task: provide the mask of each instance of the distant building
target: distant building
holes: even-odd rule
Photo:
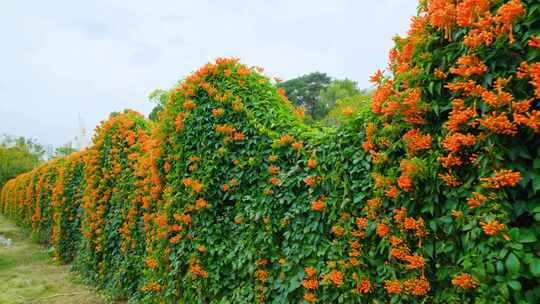
[[[80,151],[88,147],[88,137],[84,123],[84,121],[79,113],[78,120],[78,128],[77,133],[73,141],[74,145],[73,148],[77,150],[78,151]]]

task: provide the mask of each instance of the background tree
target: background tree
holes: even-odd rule
[[[54,156],[54,158],[67,156],[76,151],[76,149],[72,147],[72,143],[68,143],[55,149]]]
[[[27,139],[23,137],[13,137],[5,135],[0,139],[0,188],[9,180],[20,174],[31,170],[42,163],[45,150],[42,145],[31,139]]]
[[[153,109],[149,115],[149,119],[153,121],[157,121],[159,114],[164,108],[166,102],[168,98],[168,93],[166,90],[160,89],[156,89],[149,94],[148,99],[148,100],[156,105]]]
[[[298,106],[302,106],[306,109],[306,113],[315,119],[319,119],[325,114],[318,111],[320,107],[317,106],[320,99],[320,92],[330,84],[331,78],[325,73],[315,72],[279,83],[278,87],[285,89],[285,94],[291,102]]]
[[[335,80],[330,83],[327,87],[320,92],[320,101],[316,104],[317,112],[321,114],[321,118],[325,116],[329,112],[336,106],[336,102],[341,99],[353,99],[356,97],[361,95],[361,91],[357,87],[357,82],[347,79],[342,80]]]

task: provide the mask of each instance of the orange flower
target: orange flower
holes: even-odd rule
[[[191,100],[189,99],[183,102],[183,108],[187,110],[192,110],[196,108],[198,106]]]
[[[256,278],[261,282],[266,282],[268,278],[268,272],[264,270],[257,270],[255,273]]]
[[[457,133],[452,133],[447,136],[443,141],[442,144],[444,148],[452,152],[456,153],[460,151],[462,146],[463,147],[469,147],[473,146],[476,142],[476,138],[474,135],[470,134],[465,134],[459,133],[455,132]]]
[[[309,176],[304,179],[304,183],[310,187],[312,187],[316,184],[317,178],[317,176]]]
[[[223,184],[222,186],[222,190],[225,192],[227,192],[230,188],[231,187],[227,184]]]
[[[428,293],[430,289],[430,285],[428,281],[424,278],[423,277],[419,279],[409,279],[403,282],[404,288],[406,293],[418,296],[422,296]]]
[[[199,198],[198,200],[197,198],[195,205],[196,209],[203,209],[207,207],[208,205],[207,201],[205,199],[201,198]]]
[[[425,260],[422,256],[416,255],[409,255],[403,258],[410,264],[406,266],[410,269],[412,269],[423,268],[425,265]]]
[[[457,60],[459,67],[456,68],[454,67],[449,70],[451,73],[459,75],[465,77],[469,77],[473,75],[482,75],[487,71],[487,67],[481,60],[478,56],[470,55],[464,55]]]
[[[457,187],[462,184],[461,183],[456,177],[449,173],[444,174],[440,173],[437,175],[450,187]]]
[[[212,114],[214,117],[218,117],[224,114],[225,110],[222,108],[217,108],[212,110]]]
[[[384,237],[389,234],[389,229],[385,224],[381,223],[382,224],[378,224],[376,230],[377,235],[381,236],[379,237]]]
[[[322,211],[324,209],[325,205],[325,203],[323,199],[322,198],[313,202],[312,203],[312,207],[311,205],[312,210],[317,211]]]
[[[298,151],[302,148],[304,143],[302,142],[304,141],[297,141],[299,142],[295,142],[290,146],[294,147],[292,148]]]
[[[307,163],[307,166],[310,168],[314,169],[317,165],[317,161],[314,159],[309,159]]]
[[[473,196],[472,197],[467,199],[467,204],[471,210],[472,209],[479,207],[482,204],[487,200],[487,197],[477,192],[473,192]]]
[[[245,137],[243,133],[241,132],[235,132],[233,136],[233,140],[237,141],[241,141],[244,140]]]
[[[341,272],[337,270],[334,270],[329,273],[328,278],[331,281],[339,288],[343,284],[344,274]]]
[[[491,188],[498,189],[504,187],[511,186],[515,186],[521,180],[521,176],[520,172],[515,172],[511,170],[500,170],[495,172],[495,176],[491,178],[480,178],[480,181],[484,182],[481,187],[487,188]]]
[[[334,226],[331,228],[331,232],[337,236],[339,237],[343,236],[343,235],[345,231],[345,229],[343,227],[339,226]]]
[[[412,190],[413,186],[413,181],[411,177],[407,174],[402,174],[398,179],[397,184],[398,182],[398,185],[403,191],[408,192]]]
[[[148,256],[146,259],[146,262],[147,266],[155,270],[158,266],[158,264],[152,257]]]
[[[191,264],[189,268],[190,273],[195,277],[199,277],[206,278],[208,277],[208,273],[197,263],[191,263]]]
[[[195,193],[198,193],[202,191],[203,186],[197,179],[196,181],[193,181],[192,185],[191,183],[191,187]]]
[[[268,172],[271,174],[278,174],[280,169],[279,168],[279,167],[272,165],[268,167]]]
[[[458,218],[462,217],[463,216],[463,212],[461,211],[456,210],[452,210],[452,212],[451,213],[453,217],[457,219]]]
[[[509,35],[509,39],[512,44],[514,42],[513,31],[513,26],[516,21],[520,18],[526,14],[526,10],[520,0],[512,0],[500,6],[495,17],[494,16],[494,20],[501,25],[500,33],[506,33]]]
[[[279,178],[275,177],[271,177],[269,180],[269,181],[271,184],[276,186],[280,184],[281,180]]]
[[[313,294],[311,293],[308,293],[304,294],[304,300],[308,302],[315,302],[319,299]]]
[[[530,39],[528,45],[531,47],[540,49],[540,37],[534,36],[530,36]]]
[[[315,279],[304,279],[302,286],[306,289],[317,289],[319,285],[319,281]]]
[[[416,154],[416,152],[430,148],[432,143],[432,138],[430,134],[422,135],[418,129],[412,129],[403,135],[403,140],[407,146],[407,152],[412,155]]]
[[[390,187],[390,189],[385,190],[385,195],[390,198],[394,198],[397,197],[398,193],[398,189],[395,187]]]
[[[384,283],[384,288],[388,294],[400,294],[401,292],[401,282],[398,280],[385,280]]]
[[[363,278],[360,282],[360,283],[356,285],[356,291],[362,294],[366,294],[370,292],[371,290],[371,283],[369,279],[367,278]]]
[[[496,220],[494,220],[489,223],[481,222],[480,223],[480,224],[485,234],[492,236],[497,234],[497,233],[505,228],[505,225],[501,223],[500,223]]]
[[[294,140],[294,137],[293,137],[289,135],[285,134],[286,135],[282,135],[279,141],[277,142],[282,145],[286,143],[290,142]]]
[[[379,84],[381,82],[383,75],[380,69],[378,70],[377,70],[375,74],[371,76],[370,77],[370,82],[374,84]]]
[[[452,282],[453,285],[458,286],[465,289],[470,289],[474,288],[478,285],[478,281],[471,275],[467,273],[461,273],[453,278],[451,282]]]
[[[312,267],[306,267],[304,270],[306,274],[306,275],[308,278],[313,277],[316,273],[317,272],[316,268]]]

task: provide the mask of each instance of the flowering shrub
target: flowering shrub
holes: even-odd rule
[[[373,96],[372,109],[375,115],[364,144],[365,151],[371,155],[375,188],[370,199],[379,203],[372,220],[388,228],[381,235],[381,251],[389,253],[387,263],[379,272],[392,276],[385,288],[393,301],[414,301],[417,295],[438,303],[484,303],[487,299],[500,303],[532,303],[540,300],[540,258],[538,254],[540,175],[536,174],[540,167],[538,86],[536,66],[540,53],[537,47],[540,22],[540,5],[537,1],[441,0],[422,1],[406,38],[396,38],[396,47],[391,51],[389,69],[392,75],[388,78],[379,72],[371,78],[378,88]]]
[[[52,162],[8,182],[1,191],[0,210],[30,228],[52,247],[59,263],[75,259],[74,267],[91,281],[136,303],[300,303],[487,303],[534,303],[540,301],[539,208],[540,173],[540,106],[540,70],[537,61],[540,56],[540,5],[536,1],[424,0],[406,38],[398,38],[390,56],[390,77],[378,72],[371,78],[377,86],[371,105],[371,113],[349,110],[338,128],[321,130],[302,124],[303,110],[295,108],[258,68],[248,68],[234,59],[217,59],[186,78],[168,93],[168,101],[155,126],[132,111],[114,115],[98,128],[91,149]]]

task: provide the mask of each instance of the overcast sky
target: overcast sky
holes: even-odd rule
[[[87,129],[92,133],[96,124],[107,117],[109,113],[129,108],[148,114],[152,107],[145,97],[156,88],[168,89],[176,82],[205,63],[219,57],[235,56],[248,65],[264,67],[267,75],[288,79],[315,71],[325,72],[334,78],[348,78],[357,81],[361,88],[369,87],[368,78],[376,69],[386,67],[388,51],[392,45],[392,36],[407,32],[410,17],[416,13],[417,0],[346,0],[320,1],[313,0],[255,1],[218,0],[136,1],[132,0],[54,1],[0,0],[0,70],[0,134],[4,133],[37,139],[40,143],[58,146],[69,142],[76,135],[79,112],[83,118]]]

